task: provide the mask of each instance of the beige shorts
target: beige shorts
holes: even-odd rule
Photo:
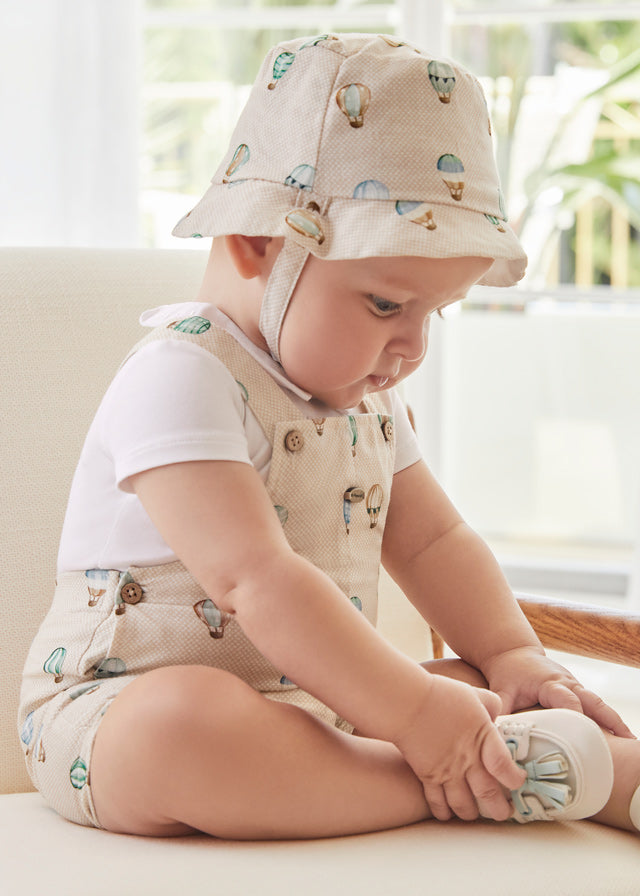
[[[156,668],[179,665],[206,665],[232,672],[270,699],[295,704],[348,733],[354,729],[334,712],[280,674],[248,641],[235,621],[218,610],[179,562],[162,566],[130,569],[126,572],[95,570],[62,574],[57,584],[53,604],[31,647],[25,667],[19,715],[19,729],[28,771],[35,787],[58,813],[76,823],[99,827],[91,795],[91,760],[93,744],[102,718],[117,695],[137,677]]]

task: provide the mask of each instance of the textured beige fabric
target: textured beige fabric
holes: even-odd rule
[[[512,285],[523,276],[527,258],[506,219],[494,157],[487,106],[478,80],[452,60],[440,60],[382,35],[352,34],[293,40],[279,44],[267,54],[233,135],[228,151],[201,202],[175,226],[174,234],[182,237],[236,233],[287,237],[321,258],[339,259],[410,254],[437,258],[474,255],[496,259],[482,282],[499,286]]]
[[[285,240],[282,249],[277,257],[268,279],[263,296],[259,325],[260,330],[266,341],[272,356],[276,361],[280,362],[279,345],[279,339],[282,325],[287,308],[310,252],[291,240]]]
[[[586,822],[528,825],[467,824],[453,821],[443,824],[429,822],[395,830],[359,836],[302,842],[255,843],[227,842],[199,836],[170,840],[113,835],[90,828],[70,825],[45,806],[39,794],[7,796],[0,800],[0,875],[3,896],[22,896],[26,893],[72,896],[163,896],[213,894],[224,896],[473,896],[638,896],[638,837]]]

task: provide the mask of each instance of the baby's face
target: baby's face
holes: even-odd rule
[[[285,371],[293,382],[330,406],[337,408],[355,408],[366,394],[394,386],[417,368],[425,356],[430,317],[434,312],[464,297],[469,289],[491,267],[492,259],[475,257],[440,259],[413,257],[369,258],[359,260],[329,261],[310,256],[298,282],[283,323],[280,339],[280,356]]]

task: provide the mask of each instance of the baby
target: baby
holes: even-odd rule
[[[464,296],[475,282],[510,287],[522,277],[527,260],[506,219],[493,157],[489,117],[480,85],[468,72],[384,35],[325,35],[282,43],[267,56],[213,183],[197,207],[176,226],[176,236],[214,238],[198,301],[157,308],[142,317],[150,332],[130,353],[106,394],[89,432],[72,487],[61,543],[55,597],[26,662],[20,714],[21,737],[33,782],[59,813],[76,822],[134,834],[173,835],[198,829],[226,839],[316,837],[378,830],[431,818],[546,820],[588,817],[632,830],[640,827],[640,746],[617,714],[545,654],[487,547],[463,521],[427,468],[395,389],[425,358],[430,317]],[[461,659],[417,664],[390,646],[374,629],[380,562]]]

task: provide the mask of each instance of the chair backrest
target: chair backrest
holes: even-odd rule
[[[162,304],[193,299],[206,263],[206,252],[188,250],[38,249],[0,249],[0,472],[2,484],[0,506],[0,590],[2,610],[0,634],[0,794],[32,789],[25,770],[15,725],[21,674],[28,647],[52,599],[58,542],[70,483],[87,428],[105,389],[128,349],[144,332],[137,327],[140,311]]]

